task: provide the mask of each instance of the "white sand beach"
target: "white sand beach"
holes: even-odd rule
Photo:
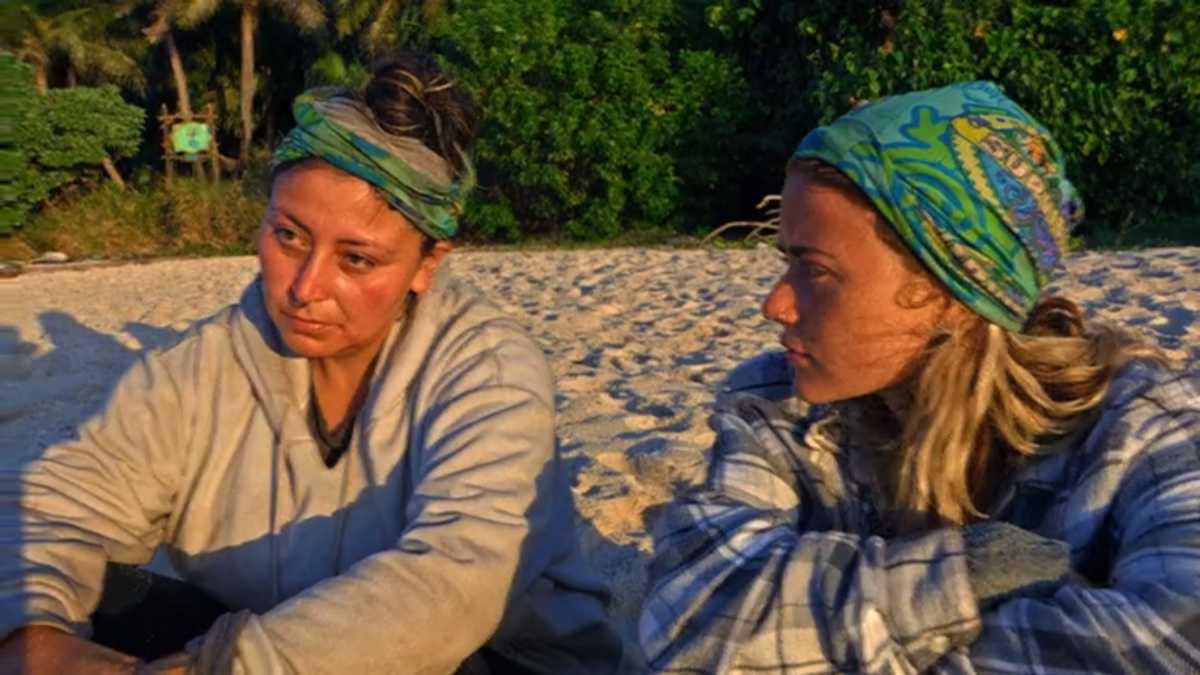
[[[451,257],[453,267],[524,324],[546,350],[557,378],[559,425],[564,457],[573,475],[585,548],[618,590],[616,610],[628,629],[644,579],[654,507],[670,498],[673,489],[694,479],[703,468],[703,451],[712,439],[705,420],[715,389],[725,373],[743,359],[777,347],[778,330],[759,316],[759,303],[780,268],[775,251],[717,251],[605,250],[562,252],[460,252]],[[254,258],[157,262],[73,271],[39,272],[0,282],[0,447],[11,453],[34,452],[72,431],[102,403],[108,387],[141,349],[164,345],[193,322],[234,301],[257,271]],[[1200,247],[1133,252],[1080,254],[1070,257],[1067,273],[1054,289],[1083,304],[1095,316],[1143,331],[1176,358],[1200,362]]]

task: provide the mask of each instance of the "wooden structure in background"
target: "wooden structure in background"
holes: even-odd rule
[[[198,114],[182,113],[168,113],[165,103],[160,110],[159,120],[166,171],[167,184],[171,185],[175,170],[174,162],[183,162],[192,164],[197,174],[207,176],[204,166],[206,161],[211,163],[211,175],[214,183],[220,183],[220,158],[216,137],[216,114],[211,104],[205,106],[204,111]]]
[[[743,228],[754,228],[742,241],[751,242],[763,241],[769,235],[774,235],[780,228],[780,206],[781,196],[776,194],[769,194],[762,199],[756,207],[767,218],[762,221],[736,221],[725,223],[710,233],[702,239],[701,245],[711,243],[717,236],[730,229]]]

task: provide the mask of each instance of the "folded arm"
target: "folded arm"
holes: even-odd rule
[[[1117,551],[1110,577],[1099,589],[1066,584],[1047,598],[1013,598],[984,613],[981,634],[969,647],[969,659],[955,659],[939,665],[942,673],[1020,673],[1036,668],[1049,672],[1139,673],[1156,674],[1200,671],[1200,409],[1163,414],[1135,428],[1122,429],[1128,436],[1114,441],[1139,445],[1139,449],[1126,471],[1110,515]]]
[[[772,444],[747,436],[745,424],[718,413],[713,420],[718,429],[743,427],[741,433],[719,435],[710,484],[671,508],[656,536],[656,557],[651,570],[652,586],[639,629],[651,664],[661,672],[718,672],[734,669],[807,672],[855,671],[871,673],[947,672],[1027,672],[1038,667],[1073,672],[1180,672],[1200,663],[1200,583],[1195,572],[1200,556],[1200,463],[1194,419],[1165,421],[1139,441],[1149,445],[1129,474],[1115,512],[1120,533],[1120,550],[1110,589],[1087,589],[1061,582],[1047,592],[990,603],[983,612],[968,561],[977,552],[958,530],[942,530],[904,540],[865,539],[835,531],[805,531],[801,505],[807,497],[798,482],[776,468],[795,458],[780,458]],[[781,486],[797,488],[788,496]]]

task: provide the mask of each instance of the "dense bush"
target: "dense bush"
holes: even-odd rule
[[[119,191],[111,183],[100,189],[80,193],[58,200],[32,217],[21,233],[22,239],[36,251],[52,250],[63,252],[74,258],[100,257],[112,259],[167,255],[222,255],[250,253],[266,206],[266,195],[259,182],[226,180],[217,185],[199,179],[177,178],[171,186],[153,185],[143,189]]]
[[[1134,235],[1125,242],[1162,240],[1200,242],[1200,0],[1077,0],[1073,2],[1017,0],[763,0],[752,4],[735,0],[708,1],[706,11],[708,22],[725,36],[729,52],[736,55],[754,96],[754,127],[763,129],[757,149],[766,160],[765,170],[748,176],[746,200],[778,180],[777,168],[806,130],[835,118],[860,99],[972,79],[992,79],[1052,130],[1070,157],[1070,172],[1087,202],[1089,217],[1082,232],[1090,239],[1112,243],[1114,231]]]
[[[706,231],[729,219],[751,217],[761,195],[779,190],[785,160],[805,132],[838,116],[862,99],[977,78],[994,80],[1052,129],[1069,156],[1069,171],[1087,202],[1089,216],[1080,232],[1088,245],[1200,244],[1200,0],[477,0],[454,3],[420,3],[424,13],[386,35],[390,15],[365,10],[385,7],[365,1],[356,15],[331,16],[326,32],[300,32],[283,16],[268,12],[260,26],[255,138],[261,142],[250,165],[291,127],[290,97],[315,83],[354,84],[366,75],[367,47],[402,43],[434,50],[476,97],[484,119],[476,154],[481,184],[468,207],[464,235],[476,241],[506,242],[534,238],[604,241]],[[26,67],[0,59],[0,233],[10,229],[60,187],[96,172],[100,160],[132,155],[144,118],[109,89],[67,89],[70,58],[61,54],[44,71],[51,89],[45,98],[35,94]],[[174,29],[194,106],[215,103],[223,148],[235,147],[239,131],[239,10],[230,4],[203,30]],[[164,48],[148,62],[146,109],[177,98]],[[157,3],[143,2],[132,12],[112,12],[114,37],[143,42],[142,29],[155,22]],[[83,7],[116,9],[115,0],[33,0],[49,15]],[[147,174],[161,167],[157,143],[147,141],[141,161]],[[17,52],[25,42],[0,40]]]
[[[736,147],[744,88],[729,60],[710,51],[689,49],[677,23],[682,3],[675,0],[493,0],[465,4],[450,18],[446,51],[458,75],[467,82],[485,116],[477,155],[482,185],[467,215],[468,233],[488,240],[512,240],[530,236],[601,240],[632,231],[658,230],[677,231],[711,226],[713,212],[733,201],[723,166]]]
[[[0,182],[3,186],[0,209],[0,234],[8,233],[23,223],[32,209],[46,200],[55,190],[84,176],[97,172],[103,161],[133,156],[138,151],[145,117],[142,109],[124,102],[115,87],[54,89],[41,96],[33,86],[31,68],[8,57],[0,56],[0,96],[4,110],[0,114],[4,146],[0,151]]]

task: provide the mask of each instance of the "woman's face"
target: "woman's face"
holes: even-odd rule
[[[402,215],[389,207],[368,183],[321,162],[310,162],[291,169],[276,177],[257,243],[268,312],[289,348],[301,356],[317,359],[375,355],[404,308],[410,291],[419,294],[428,289],[437,267],[451,246],[440,241],[430,255],[422,256],[423,235]]]
[[[921,271],[917,262],[883,239],[875,210],[838,189],[816,183],[802,174],[792,174],[787,178],[782,196],[778,247],[786,258],[787,268],[762,305],[765,317],[783,326],[781,341],[795,372],[794,386],[798,397],[813,403],[829,403],[887,391],[902,383],[910,368],[929,341],[947,305],[943,296]]]

